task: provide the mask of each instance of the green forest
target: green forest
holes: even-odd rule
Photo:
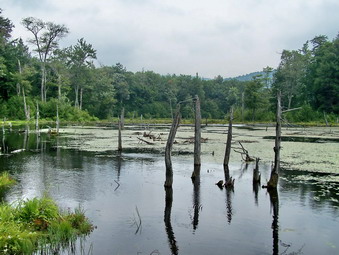
[[[299,110],[287,112],[285,117],[290,122],[323,122],[338,123],[339,105],[339,35],[331,40],[325,35],[316,36],[305,43],[297,50],[282,50],[280,64],[276,67],[266,67],[250,81],[241,81],[234,79],[224,79],[221,75],[211,79],[200,78],[198,72],[195,76],[170,74],[161,75],[151,71],[130,72],[120,63],[110,66],[95,66],[96,50],[85,38],[78,39],[76,44],[60,49],[59,42],[69,34],[69,29],[64,25],[44,21],[33,17],[23,18],[21,24],[31,35],[30,40],[24,41],[20,38],[12,38],[13,23],[7,19],[0,8],[0,118],[10,120],[33,120],[38,111],[41,119],[55,120],[57,108],[61,121],[86,121],[108,119],[118,116],[123,108],[127,118],[171,118],[177,103],[190,100],[196,95],[200,97],[202,118],[207,119],[224,119],[231,107],[234,108],[235,122],[269,122],[275,119],[276,94],[279,89],[282,93],[282,101],[284,110],[299,108]],[[193,118],[193,105],[188,103],[182,106],[182,118]]]

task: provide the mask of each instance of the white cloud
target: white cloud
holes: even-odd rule
[[[257,71],[268,65],[274,67],[278,65],[282,49],[293,49],[300,48],[305,41],[319,34],[324,34],[332,38],[338,33],[339,15],[339,2],[335,0],[241,0],[212,0],[206,1],[180,0],[89,0],[75,1],[63,0],[55,1],[49,0],[39,1],[35,0],[13,1],[0,0],[0,4],[4,10],[3,15],[11,19],[16,24],[15,36],[27,37],[28,34],[19,23],[22,18],[32,16],[46,20],[64,24],[71,29],[69,36],[61,42],[63,47],[76,43],[77,39],[83,37],[97,49],[99,61],[106,65],[112,65],[119,62],[126,66],[128,70],[137,71],[143,68],[164,74],[168,73],[187,74],[193,75],[197,72],[206,77],[214,77],[219,74],[226,77]]]

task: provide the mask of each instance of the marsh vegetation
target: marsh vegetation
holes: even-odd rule
[[[339,214],[338,145],[334,140],[315,143],[295,141],[287,141],[282,143],[282,169],[276,194],[268,192],[252,182],[255,162],[245,164],[238,153],[231,152],[229,166],[230,175],[235,179],[234,189],[220,189],[214,184],[224,177],[223,163],[226,139],[227,127],[219,125],[202,127],[202,133],[200,183],[191,184],[191,176],[194,169],[192,137],[194,133],[194,126],[179,126],[172,151],[173,187],[169,190],[164,190],[165,171],[164,154],[169,126],[126,126],[122,132],[123,148],[121,153],[117,152],[118,130],[111,127],[62,127],[58,136],[49,134],[44,129],[38,137],[31,131],[27,137],[24,132],[8,131],[2,141],[7,149],[0,157],[1,169],[6,169],[17,182],[2,198],[9,204],[47,195],[60,207],[72,211],[81,206],[89,219],[97,228],[84,241],[74,241],[75,248],[89,251],[93,254],[142,254],[207,254],[213,250],[213,254],[224,254],[226,249],[232,254],[282,254],[336,254],[339,248],[337,221]],[[262,183],[269,180],[272,160],[274,141],[262,138],[275,133],[274,127],[238,127],[234,126],[232,150],[239,147],[239,140],[252,157],[260,157],[259,166]],[[338,137],[338,128],[282,128],[283,136]],[[73,254],[71,250],[64,250],[64,254]],[[138,137],[151,143],[142,142]],[[19,153],[10,153],[19,149]]]

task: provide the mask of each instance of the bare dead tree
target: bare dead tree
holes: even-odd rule
[[[232,130],[233,112],[233,108],[231,108],[229,122],[227,138],[225,154],[224,159],[224,166],[229,164],[230,154],[231,150],[232,134]]]
[[[180,104],[178,104],[177,107],[176,111],[169,134],[165,150],[165,156],[166,174],[166,178],[164,186],[169,188],[172,187],[173,181],[173,171],[171,158],[171,154],[172,148],[177,130],[179,126],[181,117],[180,114]]]
[[[275,154],[274,165],[272,169],[271,170],[271,175],[270,179],[267,184],[267,188],[277,188],[280,166],[280,159],[281,139],[281,119],[282,115],[281,104],[281,91],[279,91],[277,95],[277,100],[276,121],[276,130],[275,145],[274,150]]]
[[[193,180],[197,177],[200,176],[200,167],[195,167],[201,165],[201,120],[200,101],[198,95],[196,95],[193,101],[195,104],[195,128],[194,147],[194,170],[191,177]]]
[[[121,152],[122,150],[122,139],[121,135],[122,137],[121,130],[121,124],[122,126],[121,121],[121,120],[119,117],[118,124],[118,151]]]

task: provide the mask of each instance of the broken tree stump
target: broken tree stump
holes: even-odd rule
[[[178,129],[181,117],[180,116],[180,104],[178,104],[177,107],[175,115],[169,134],[165,150],[165,156],[166,174],[166,178],[164,186],[169,188],[172,187],[173,181],[173,172],[171,158],[171,152],[177,129]]]
[[[276,130],[275,145],[274,150],[275,154],[274,165],[272,169],[271,170],[271,175],[270,179],[267,184],[267,188],[273,188],[273,189],[277,188],[279,176],[280,164],[280,159],[281,139],[281,119],[282,115],[281,104],[281,91],[278,91],[277,96],[277,100],[276,121]]]
[[[194,146],[194,170],[191,177],[193,181],[196,177],[200,176],[201,154],[201,118],[200,105],[200,101],[198,95],[196,95],[193,101],[194,101],[195,105],[195,127]]]
[[[233,108],[231,108],[230,115],[228,130],[226,146],[224,161],[224,166],[229,164],[230,153],[231,151],[232,133],[232,129],[233,113]]]
[[[259,169],[259,164],[260,158],[256,158],[256,165],[254,169],[253,170],[253,183],[260,183],[261,175]]]
[[[122,144],[121,129],[121,124],[122,126],[121,121],[121,120],[119,117],[118,124],[118,151],[121,152],[122,150]]]

